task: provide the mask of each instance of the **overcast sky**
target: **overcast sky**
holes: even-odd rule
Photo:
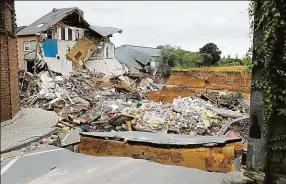
[[[46,1],[42,2],[36,1],[15,1],[16,8],[17,22],[18,26],[28,25],[45,14],[49,12],[54,8],[77,7],[83,10],[85,19],[92,25],[117,27],[124,30],[122,34],[115,34],[112,39],[116,46],[125,44],[156,47],[158,45],[172,44],[171,45],[181,46],[185,50],[196,51],[208,42],[214,42],[219,48],[225,56],[230,55],[234,57],[237,53],[240,58],[245,54],[249,47],[251,42],[249,35],[249,24],[247,10],[249,1],[183,1],[179,2],[173,1],[158,2],[146,1],[133,1],[117,2],[105,1],[87,1],[83,2],[75,1]]]

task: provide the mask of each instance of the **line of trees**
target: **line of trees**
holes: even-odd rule
[[[163,45],[158,46],[156,47],[162,49],[160,61],[166,62],[169,66],[179,68],[203,67],[216,66],[236,66],[240,65],[247,66],[251,66],[251,58],[249,57],[245,57],[242,59],[237,58],[239,57],[233,58],[229,57],[231,56],[221,58],[221,52],[215,43],[209,43],[199,49],[199,52],[192,52],[184,50],[179,47],[168,45],[163,46]]]

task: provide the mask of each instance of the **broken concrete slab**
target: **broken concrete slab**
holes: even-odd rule
[[[182,146],[187,147],[185,146],[194,147],[208,147],[209,143],[212,143],[213,146],[218,145],[224,145],[230,143],[238,142],[242,139],[211,136],[192,136],[176,134],[153,133],[133,131],[134,132],[83,132],[79,134],[86,137],[88,137],[109,138],[110,140],[117,139],[121,139],[127,142],[147,143],[154,144],[168,145],[171,146],[171,145],[176,146]]]
[[[105,75],[110,77],[115,76],[120,76],[124,74],[125,73],[122,66],[117,59],[102,59],[100,60],[87,60],[85,63],[85,68],[86,66],[88,70],[92,72],[100,72],[105,74]]]
[[[74,129],[76,130],[72,130],[64,134],[65,135],[60,136],[61,142],[61,147],[66,147],[72,145],[78,144],[80,141],[80,130],[78,129]]]
[[[53,146],[46,146],[38,149],[15,160],[13,164],[7,169],[6,164],[1,166],[1,170],[5,170],[1,176],[1,183],[9,184],[20,183],[18,184],[31,183],[40,183],[44,184],[55,183],[67,183],[71,184],[82,183],[92,183],[95,181],[99,183],[106,184],[111,182],[115,184],[134,183],[138,184],[153,183],[163,183],[167,184],[180,183],[202,183],[215,184],[222,183],[242,174],[238,172],[228,173],[218,173],[202,171],[197,169],[165,165],[149,162],[145,160],[141,160],[129,158],[107,157],[96,157],[88,156],[71,152],[65,149],[60,149]]]
[[[244,116],[238,112],[236,112],[231,110],[225,109],[214,107],[207,107],[216,113],[217,114],[221,116],[228,117],[235,117],[233,118]]]

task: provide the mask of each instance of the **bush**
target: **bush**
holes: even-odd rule
[[[235,58],[231,58],[229,55],[226,59],[226,57],[221,58],[217,64],[217,66],[246,66],[250,67],[252,66],[252,62],[250,57],[244,57],[243,59]]]

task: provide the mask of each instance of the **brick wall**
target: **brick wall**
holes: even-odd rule
[[[15,31],[15,17],[14,4],[14,0],[4,0],[4,2],[0,2],[0,62],[1,73],[0,76],[1,92],[0,97],[1,95],[1,122],[12,118],[20,109],[19,104],[18,74],[17,49],[17,43]]]

